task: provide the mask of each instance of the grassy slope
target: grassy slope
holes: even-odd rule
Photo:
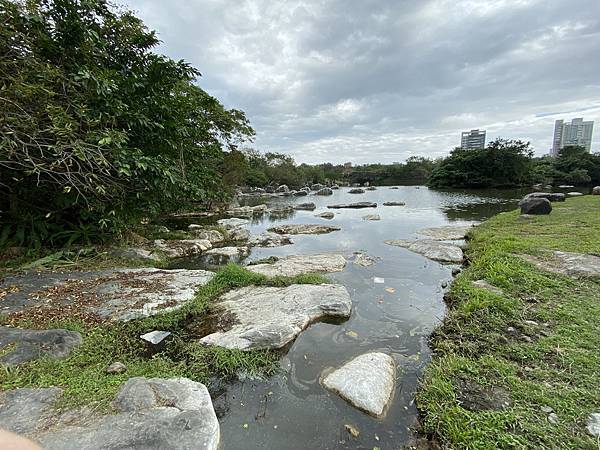
[[[99,409],[108,409],[109,403],[123,382],[133,376],[158,377],[185,377],[205,383],[210,376],[228,377],[239,371],[257,374],[274,372],[280,356],[274,351],[258,351],[244,352],[204,346],[198,343],[192,325],[202,322],[211,311],[213,302],[218,296],[231,289],[251,285],[285,286],[296,283],[307,284],[318,284],[328,282],[322,276],[309,274],[290,278],[281,277],[269,278],[251,272],[234,264],[230,264],[216,274],[212,281],[200,289],[195,298],[181,309],[153,317],[121,323],[96,326],[75,322],[32,321],[24,319],[14,323],[8,317],[0,321],[17,326],[43,328],[65,328],[81,332],[84,338],[83,344],[72,352],[68,358],[62,360],[44,359],[12,368],[0,367],[0,390],[34,386],[39,387],[59,386],[64,388],[63,406],[80,405],[94,403]],[[148,355],[145,344],[138,336],[153,330],[170,330],[174,337],[160,354]],[[116,361],[122,361],[128,368],[126,373],[119,375],[110,375],[105,372],[107,366]]]
[[[600,444],[585,432],[585,423],[590,412],[600,411],[600,280],[577,280],[541,271],[517,256],[522,253],[542,257],[547,250],[600,253],[600,197],[587,196],[553,204],[555,210],[548,216],[538,216],[529,220],[519,218],[517,211],[500,214],[477,228],[472,234],[467,256],[471,264],[455,280],[448,297],[450,309],[443,325],[436,331],[430,342],[436,355],[427,370],[417,400],[422,413],[424,431],[434,435],[444,447],[476,449],[511,448],[553,449],[600,448]],[[500,388],[510,395],[513,404],[506,409],[472,411],[461,407],[458,379],[473,380],[482,386]],[[473,286],[471,280],[484,279],[503,290],[502,296]],[[551,406],[559,420],[552,424],[541,407]]]

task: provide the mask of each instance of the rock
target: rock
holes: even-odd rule
[[[465,239],[467,233],[473,227],[469,225],[467,226],[445,226],[428,228],[417,231],[417,234],[421,235],[426,236],[430,239],[435,240],[461,240]]]
[[[330,188],[326,187],[321,189],[319,189],[316,193],[315,191],[315,195],[320,195],[324,196],[329,195],[333,195],[333,190]]]
[[[272,227],[267,230],[273,232],[280,234],[323,234],[341,230],[341,228],[332,226],[319,225],[311,224],[289,224]]]
[[[559,422],[558,416],[554,413],[550,413],[547,418],[550,423],[554,425],[557,425]]]
[[[78,346],[83,342],[80,333],[63,329],[33,330],[0,326],[0,364],[7,366],[13,366],[44,357],[49,357],[58,359],[67,357],[70,353],[72,349]]]
[[[500,296],[504,294],[502,289],[496,287],[487,282],[486,280],[481,279],[479,280],[473,281],[472,284],[476,287],[483,289]]]
[[[392,201],[388,202],[384,202],[383,205],[386,206],[405,206],[405,203],[403,202],[395,201]]]
[[[363,220],[372,221],[377,221],[381,220],[380,216],[376,214],[369,214],[371,215],[366,215],[362,217]]]
[[[335,215],[331,212],[323,212],[314,216],[317,217],[318,217],[326,219],[333,219]]]
[[[204,385],[185,378],[165,379],[154,378],[150,379],[135,377],[127,381],[113,402],[118,414],[102,416],[93,420],[79,424],[69,425],[36,436],[45,449],[78,450],[96,449],[100,447],[108,449],[124,448],[149,449],[199,449],[215,450],[219,447],[220,435],[219,425],[208,391]]]
[[[298,190],[300,191],[295,191],[293,195],[296,196],[307,196],[308,194],[308,192],[303,190]]]
[[[566,252],[554,251],[550,257],[538,258],[532,256],[522,255],[522,257],[536,265],[540,269],[569,276],[576,278],[589,278],[600,277],[600,257],[594,255]]]
[[[355,258],[353,262],[353,264],[363,267],[367,267],[371,266],[377,262],[379,258],[372,257],[364,253],[360,252],[358,253],[357,253]]]
[[[241,207],[237,207],[231,208],[226,211],[225,212],[226,215],[232,216],[243,217],[252,218],[254,214],[254,212],[252,208],[248,206],[243,206]]]
[[[315,254],[313,255],[293,255],[282,258],[272,264],[259,264],[246,267],[250,271],[271,277],[278,276],[294,276],[307,273],[336,272],[342,271],[346,264],[346,260],[342,255],[336,254]]]
[[[122,363],[117,361],[113,363],[107,367],[106,372],[109,374],[121,374],[126,372],[127,371],[127,367]]]
[[[315,204],[311,202],[312,203],[301,203],[294,206],[294,209],[297,210],[305,210],[312,211],[317,208]]]
[[[313,184],[310,188],[310,190],[314,191],[318,191],[326,187],[322,184],[318,183],[315,184]]]
[[[461,273],[461,269],[459,268],[453,268],[451,272],[452,276],[455,277]]]
[[[576,186],[573,185],[559,185],[558,188],[564,189],[568,188],[572,188]]]
[[[586,428],[589,434],[596,438],[600,438],[600,412],[596,412],[598,413],[592,413],[588,418]]]
[[[165,226],[160,226],[156,228],[156,231],[159,233],[168,233],[171,231]]]
[[[532,198],[543,198],[548,200],[551,202],[558,202],[565,201],[566,197],[564,193],[556,193],[540,192],[531,193],[526,195],[521,201],[522,202],[527,199]],[[521,206],[521,203],[518,204]]]
[[[168,337],[173,333],[170,332],[156,330],[142,335],[141,334],[140,338],[149,343],[153,345],[159,345]]]
[[[247,241],[250,237],[250,233],[247,229],[241,228],[234,228],[229,230],[228,231],[228,239],[235,242]]]
[[[358,429],[352,425],[348,424],[345,424],[344,426],[347,432],[352,436],[356,438],[357,437],[361,434],[360,433]]]
[[[6,429],[14,433],[25,435],[33,433],[45,419],[53,413],[55,409],[54,404],[62,393],[62,389],[54,387],[40,389],[24,388],[0,392],[0,428]]]
[[[249,253],[249,247],[221,247],[219,248],[214,248],[210,250],[205,253],[207,255],[216,256],[226,258],[233,258],[231,259],[246,257]]]
[[[226,229],[230,229],[237,228],[250,224],[250,221],[246,219],[238,218],[231,218],[229,219],[221,219],[217,221],[218,224]]]
[[[353,188],[348,191],[349,194],[361,194],[365,193],[365,190],[360,188]]]
[[[545,215],[549,214],[552,210],[552,206],[549,200],[543,198],[539,198],[531,197],[529,198],[524,198],[519,204],[521,210],[521,214],[540,215]]]
[[[29,310],[39,315],[57,318],[80,318],[87,321],[90,315],[93,320],[127,320],[148,316],[178,308],[194,298],[196,290],[210,281],[214,273],[202,270],[169,270],[149,268],[81,272],[51,273],[53,272],[29,273],[7,277],[0,283],[0,287],[15,285],[18,289],[5,295],[1,304],[5,313],[21,312],[26,315]]]
[[[574,192],[568,192],[567,195],[570,196],[583,196],[584,194],[580,192],[572,191]]]
[[[390,356],[383,353],[374,352],[360,355],[324,377],[322,383],[324,387],[338,394],[352,405],[365,412],[376,417],[381,417],[385,415],[386,409],[391,400],[395,384],[395,362]]]
[[[130,247],[128,248],[114,248],[110,250],[110,254],[115,257],[141,261],[151,261],[156,262],[162,260],[161,256],[148,250],[141,248]]]
[[[166,254],[167,257],[172,258],[179,258],[183,257],[196,256],[213,247],[212,246],[211,242],[205,239],[164,240],[159,239],[154,241],[154,247]]]
[[[397,190],[400,188],[396,186],[393,186],[388,189]]]
[[[419,240],[415,241],[399,240],[386,240],[385,244],[406,248],[411,251],[422,255],[430,259],[441,262],[454,263],[461,263],[464,258],[462,249],[456,245],[432,240]]]
[[[275,189],[275,192],[281,193],[285,193],[289,192],[289,188],[288,186],[284,184],[285,185],[281,185]]]
[[[293,243],[289,236],[279,234],[271,232],[264,232],[263,234],[257,235],[252,236],[248,241],[248,246],[265,247],[276,247],[280,246],[289,245]]]
[[[349,318],[351,311],[352,303],[346,287],[338,285],[293,285],[286,287],[265,287],[251,286],[231,291],[225,294],[214,305],[233,317],[231,328],[210,334],[201,339],[202,343],[233,349],[249,350],[256,349],[272,349],[281,348],[293,340],[302,331],[312,323],[328,318]]]
[[[357,203],[328,205],[327,208],[334,209],[352,209],[371,208],[375,208],[377,207],[377,203],[369,202],[355,202]]]
[[[188,228],[190,232],[194,233],[195,237],[198,239],[208,240],[211,244],[215,244],[223,242],[225,238],[222,233],[216,230],[205,229],[201,228],[200,229],[194,228],[189,228],[193,226],[191,224]]]
[[[368,191],[373,191],[377,190],[377,188],[373,186],[370,186],[365,189]]]
[[[592,190],[592,195],[600,195],[600,186],[595,186]]]
[[[549,406],[543,406],[539,409],[543,412],[547,414],[554,412],[553,408],[552,408]]]
[[[331,188],[333,190],[338,190],[341,188],[337,185],[332,185]]]

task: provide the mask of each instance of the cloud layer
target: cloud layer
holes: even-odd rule
[[[342,0],[169,0],[126,0],[128,4],[163,40],[159,52],[189,61],[204,74],[198,84],[229,106],[245,110],[257,132],[256,149],[290,153],[298,162],[399,162],[413,155],[442,156],[459,143],[461,131],[474,128],[487,129],[488,140],[498,137],[530,139],[538,155],[547,153],[551,145],[554,119],[580,117],[597,122],[592,149],[600,152],[600,2],[596,0]]]

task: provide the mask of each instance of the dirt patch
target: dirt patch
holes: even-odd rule
[[[512,405],[512,401],[508,392],[502,388],[495,386],[483,386],[473,381],[460,378],[455,383],[456,397],[459,404],[465,409],[472,411],[497,411],[506,409]]]

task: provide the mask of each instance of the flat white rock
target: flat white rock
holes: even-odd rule
[[[467,233],[472,227],[471,225],[465,226],[454,226],[444,226],[428,228],[417,231],[417,234],[421,235],[426,236],[430,239],[435,240],[460,240],[465,239]]]
[[[338,272],[343,270],[346,264],[345,258],[339,254],[315,254],[313,255],[293,255],[280,259],[272,264],[259,264],[246,267],[250,271],[271,277],[276,276],[294,276],[309,273],[334,272]]]
[[[250,286],[228,292],[219,299],[215,306],[233,318],[231,329],[219,331],[206,336],[201,339],[204,344],[244,350],[282,348],[312,323],[328,317],[337,317],[346,318],[350,316],[352,304],[349,293],[344,286],[338,285],[323,284],[321,285],[291,285],[287,287],[264,287]]]
[[[386,409],[392,398],[395,385],[395,377],[396,369],[394,359],[385,353],[373,352],[360,355],[327,375],[322,380],[323,386],[329,390],[338,394],[355,407],[376,417],[381,417],[385,415]]]
[[[411,251],[422,255],[429,259],[442,262],[455,263],[461,263],[464,257],[462,249],[456,245],[434,240],[419,240],[415,241],[401,240],[386,240],[385,244],[406,248]]]

